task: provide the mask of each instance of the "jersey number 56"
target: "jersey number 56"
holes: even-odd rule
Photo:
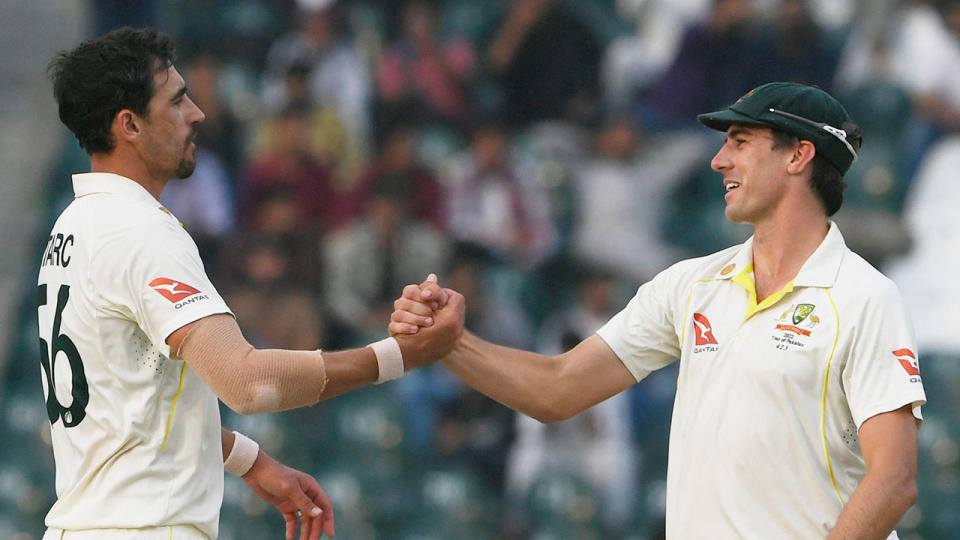
[[[47,386],[46,407],[49,420],[53,425],[61,418],[65,427],[74,427],[84,419],[89,398],[88,385],[79,351],[72,340],[66,335],[60,332],[63,311],[69,299],[70,286],[61,284],[57,296],[57,301],[49,342],[42,337],[39,338],[41,353],[40,360]],[[55,382],[55,364],[60,353],[65,355],[70,367],[72,383],[71,387],[72,401],[69,406],[62,405],[57,397]],[[38,288],[38,309],[47,304],[47,284],[40,284]],[[41,328],[41,337],[45,331]]]

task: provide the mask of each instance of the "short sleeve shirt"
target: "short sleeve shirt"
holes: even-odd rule
[[[124,177],[103,173],[76,174],[73,179],[76,198],[56,220],[41,262],[38,292],[42,376],[55,458],[57,500],[47,515],[46,526],[63,529],[126,528],[190,524],[211,537],[216,537],[223,486],[223,476],[219,410],[216,396],[182,360],[173,357],[165,340],[174,330],[203,317],[230,311],[206,275],[195,244],[176,219],[140,185]]]
[[[791,283],[757,305],[752,270],[752,240],[708,257],[679,262],[642,286],[628,305],[598,332],[638,381],[651,372],[679,358],[679,376],[671,427],[667,485],[666,526],[667,538],[826,538],[866,471],[858,436],[859,427],[872,416],[911,405],[918,420],[925,397],[918,367],[913,336],[895,285],[846,247],[836,224],[831,224],[828,234]]]

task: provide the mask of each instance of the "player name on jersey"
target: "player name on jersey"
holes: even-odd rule
[[[68,252],[74,243],[74,234],[52,233],[49,237],[47,245],[45,249],[41,267],[52,265],[66,267],[70,264],[70,256]]]

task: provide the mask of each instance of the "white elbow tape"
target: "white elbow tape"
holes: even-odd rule
[[[379,369],[378,377],[375,384],[380,384],[401,377],[404,373],[404,367],[401,349],[397,341],[393,336],[370,344],[367,346],[372,348],[376,357]]]
[[[239,432],[233,431],[235,438],[232,448],[228,456],[224,462],[224,467],[225,471],[235,475],[241,477],[247,473],[253,465],[257,458],[259,453],[259,444]]]

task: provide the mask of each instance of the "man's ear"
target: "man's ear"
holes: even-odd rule
[[[115,117],[113,125],[114,134],[118,139],[130,141],[137,138],[142,131],[142,125],[143,119],[137,115],[132,111],[128,109],[122,109]]]
[[[791,155],[791,158],[787,166],[787,171],[791,174],[799,174],[812,161],[816,154],[816,150],[814,144],[807,140],[800,140]]]

